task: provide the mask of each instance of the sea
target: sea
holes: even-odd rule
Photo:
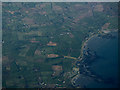
[[[90,39],[87,43],[87,48],[89,48],[89,49],[94,51],[95,53],[96,51],[97,58],[94,58],[94,60],[91,60],[91,63],[86,64],[85,68],[83,68],[85,72],[80,73],[80,74],[77,80],[75,82],[77,87],[78,86],[84,88],[117,88],[118,86],[118,33],[116,32],[112,32],[108,34],[113,35],[109,37],[97,36],[96,36]],[[89,61],[89,58],[86,59]]]

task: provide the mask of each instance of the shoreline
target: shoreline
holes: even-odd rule
[[[88,38],[85,42],[84,40],[81,48],[81,52],[80,50],[81,53],[79,57],[78,58],[79,62],[80,61],[82,60],[84,55],[83,56],[84,47],[87,46],[88,41],[94,37],[98,35],[98,34],[99,33],[95,34],[89,37]]]
[[[103,35],[108,34],[108,33],[104,33],[101,29],[101,31],[98,31],[97,33],[86,38],[85,37],[85,41],[83,41],[82,45],[80,46],[82,46],[80,51],[81,53],[79,57],[78,56],[78,61],[84,60],[83,59],[84,55],[83,54],[84,50],[87,45],[88,41],[92,39],[94,37],[99,35]],[[71,81],[72,85],[75,86],[73,83],[75,83],[75,82],[78,78],[80,75],[80,70],[79,73],[72,78]],[[118,32],[118,30],[113,30],[115,31],[109,31],[109,33],[110,33],[114,32]],[[76,63],[76,62],[75,61],[75,63]]]
[[[84,40],[82,44],[81,47],[82,45],[80,52],[81,52],[79,58],[78,56],[77,61],[79,61],[83,60],[83,54],[84,48],[87,44],[89,40],[93,38],[93,37],[98,35],[100,32],[98,31],[99,32],[86,38],[85,37],[85,42]],[[76,80],[77,80],[80,75],[80,71],[78,71],[77,75],[74,76],[71,80],[72,85],[75,86],[74,84]],[[75,61],[75,63],[76,63],[76,62]]]

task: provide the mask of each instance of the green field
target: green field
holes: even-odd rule
[[[10,88],[14,87],[15,88],[41,88],[39,87],[46,88],[65,87],[70,88],[74,88],[71,82],[72,76],[70,73],[73,73],[75,65],[76,60],[69,57],[78,58],[81,53],[82,42],[92,33],[96,33],[101,30],[106,23],[110,23],[110,25],[106,28],[110,30],[113,29],[117,29],[116,23],[117,19],[117,11],[115,11],[117,7],[117,3],[24,3],[9,3],[5,2],[7,3],[3,3],[2,9],[3,18],[2,22],[3,26],[2,30],[3,36],[3,52],[2,50],[3,60],[3,87]],[[52,46],[47,45],[50,41],[57,44]],[[69,58],[64,58],[64,56],[68,56]],[[54,55],[50,57],[49,56],[50,54]],[[53,56],[58,55],[58,57]]]

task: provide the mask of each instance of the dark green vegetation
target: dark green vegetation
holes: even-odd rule
[[[73,68],[74,66],[75,68],[74,62],[77,60],[68,57],[70,57],[77,58],[80,56],[81,52],[82,41],[91,34],[96,33],[101,30],[103,26],[105,26],[106,23],[110,23],[109,27],[106,27],[110,29],[109,30],[117,28],[116,24],[117,20],[117,15],[116,11],[117,3],[3,3],[3,59],[3,87],[44,87],[69,87],[69,88],[73,87],[70,81],[72,78],[74,74],[72,75],[73,71],[75,72]],[[52,45],[47,45],[51,40],[52,44]],[[47,55],[51,55],[51,54],[53,54],[52,58]],[[67,57],[69,58],[64,58],[64,56],[69,56]],[[53,46],[53,43],[57,44]],[[56,58],[54,55],[58,55]]]

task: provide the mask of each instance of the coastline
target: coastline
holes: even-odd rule
[[[87,45],[88,41],[92,39],[94,37],[100,35],[106,35],[113,32],[118,32],[118,30],[109,31],[108,33],[103,32],[103,30],[98,31],[97,33],[90,36],[86,38],[85,37],[85,41],[83,41],[81,49],[80,53],[81,51],[81,53],[77,60],[79,61],[83,60],[84,56],[84,52],[83,54],[85,48]],[[75,86],[75,84],[74,84],[76,80],[77,80],[80,75],[80,70],[79,73],[72,78],[71,81],[72,85]],[[79,88],[80,88],[80,87],[79,86]]]
[[[82,44],[81,47],[82,45],[80,52],[81,52],[79,58],[78,56],[77,61],[79,61],[83,60],[83,56],[85,55],[83,55],[84,47],[87,46],[88,41],[102,32],[98,31],[98,33],[92,35],[86,38],[85,37],[85,42],[84,40]],[[75,86],[74,84],[76,80],[77,80],[80,75],[80,71],[78,71],[78,74],[74,76],[71,80],[72,85]],[[77,87],[80,88],[82,87]],[[75,63],[76,63],[76,62],[75,61]]]
[[[93,38],[93,37],[98,35],[98,33],[93,35],[89,37],[88,36],[88,40],[87,38],[85,42],[84,40],[81,48],[81,52],[80,50],[81,53],[79,57],[78,58],[80,62],[83,58],[83,55],[84,47],[87,46],[88,41]]]

